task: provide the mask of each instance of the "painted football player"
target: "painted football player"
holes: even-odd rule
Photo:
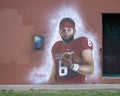
[[[59,41],[55,43],[52,49],[53,64],[52,71],[50,78],[50,83],[63,84],[80,84],[85,83],[85,79],[86,75],[90,75],[93,74],[94,68],[94,63],[92,54],[93,48],[93,46],[92,41],[85,37],[81,37],[74,39],[74,35],[76,32],[75,26],[75,22],[70,18],[63,18],[60,23],[59,26],[59,32],[62,39],[62,41]]]

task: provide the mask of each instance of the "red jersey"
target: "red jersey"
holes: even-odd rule
[[[82,51],[86,49],[91,49],[91,50],[93,49],[92,42],[88,39],[85,37],[82,37],[75,39],[70,42],[66,44],[63,43],[63,41],[59,41],[55,43],[52,49],[52,54],[55,60],[56,76],[55,78],[57,83],[62,84],[74,84],[85,83],[85,76],[80,74],[79,73],[72,70],[67,67],[62,65],[61,60],[62,56],[64,53],[69,51],[70,52],[75,52],[73,53],[77,56],[79,56]],[[63,73],[61,69],[64,69],[64,71]]]

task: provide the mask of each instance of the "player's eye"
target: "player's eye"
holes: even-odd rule
[[[65,29],[62,29],[61,32],[64,33],[68,30]]]
[[[65,32],[70,32],[74,30],[71,28],[65,28],[67,29],[64,28],[60,31],[64,33]]]
[[[68,29],[69,33],[71,30],[72,29]]]
[[[72,28],[67,28],[69,29],[66,31],[70,32],[74,30]]]
[[[66,32],[66,30],[64,29],[62,29],[62,32]]]

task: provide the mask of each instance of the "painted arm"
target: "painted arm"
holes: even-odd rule
[[[79,73],[83,75],[92,75],[94,70],[94,63],[92,54],[92,50],[90,49],[86,49],[82,51],[84,52],[81,53],[81,57],[80,58],[82,59],[80,59],[78,64],[73,64],[71,65],[71,69],[73,69],[73,70],[78,72]]]

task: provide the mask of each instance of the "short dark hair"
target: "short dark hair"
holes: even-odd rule
[[[60,21],[60,25],[63,25],[65,23],[63,22],[68,22],[74,25],[75,27],[75,23],[71,18],[67,17],[65,18],[64,18]]]

